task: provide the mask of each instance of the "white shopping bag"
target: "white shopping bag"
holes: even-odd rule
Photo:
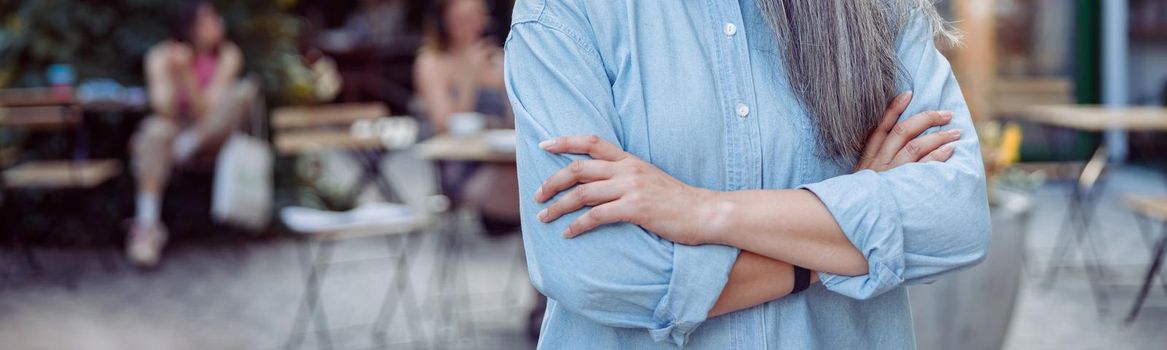
[[[268,227],[272,215],[273,185],[272,173],[273,163],[273,154],[268,144],[257,138],[241,133],[233,133],[225,143],[219,153],[215,171],[211,213],[213,218],[219,222],[255,231],[260,231]]]

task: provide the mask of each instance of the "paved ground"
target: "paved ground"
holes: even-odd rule
[[[1133,215],[1121,204],[1121,196],[1133,194],[1167,194],[1164,176],[1148,169],[1124,168],[1110,174],[1097,214],[1099,219],[1094,231],[1098,237],[1106,237],[1106,244],[1102,254],[1113,268],[1109,269],[1110,301],[1099,310],[1082,269],[1065,270],[1053,286],[1043,286],[1042,281],[1059,226],[1065,214],[1066,190],[1065,185],[1048,185],[1037,192],[1039,203],[1031,224],[1027,245],[1028,271],[1023,277],[1021,293],[1004,348],[1012,350],[1035,349],[1167,349],[1167,289],[1153,289],[1147,305],[1135,324],[1127,326],[1122,323],[1149,262],[1149,245],[1144,243]]]
[[[286,345],[303,290],[304,277],[299,263],[297,242],[288,238],[253,242],[241,247],[233,245],[187,245],[168,251],[166,263],[155,271],[143,272],[121,265],[112,272],[104,270],[90,252],[46,251],[39,254],[48,266],[42,277],[19,276],[0,292],[0,349],[280,349]],[[452,342],[428,348],[517,349],[534,348],[525,333],[525,321],[534,291],[528,286],[522,265],[512,270],[519,243],[517,234],[493,240],[472,234],[467,265],[473,307],[463,317],[473,320],[473,335],[447,335],[440,338]],[[338,330],[331,335],[338,349],[423,348],[422,342],[414,342],[401,311],[390,325],[386,343],[377,343],[371,335],[371,327],[391,281],[393,261],[371,260],[360,263],[337,265],[329,270],[322,293],[329,327]],[[438,294],[432,287],[436,259],[437,235],[422,235],[420,246],[411,252],[414,295],[421,295],[422,318],[410,320],[420,326],[427,344],[433,343]],[[341,243],[336,248],[334,258],[346,260],[374,259],[388,255],[386,239],[374,238]],[[325,348],[311,335],[303,343],[302,349]],[[511,272],[515,272],[510,297],[502,295]],[[69,289],[65,276],[79,274],[75,289]],[[443,327],[445,334],[457,331]]]
[[[0,349],[277,349],[285,346],[302,291],[303,280],[294,239],[270,239],[243,244],[186,244],[167,252],[166,264],[156,271],[140,272],[119,263],[112,271],[104,270],[89,251],[46,251],[41,253],[48,266],[43,274],[31,276],[14,267],[9,251],[0,258],[10,276],[0,288]],[[1113,298],[1100,315],[1081,270],[1069,270],[1049,288],[1038,284],[1063,213],[1064,189],[1053,184],[1038,191],[1039,202],[1027,246],[1030,257],[1005,349],[1163,349],[1167,341],[1167,308],[1149,308],[1135,325],[1123,326],[1120,319],[1131,302],[1133,286],[1148,260],[1147,248],[1138,235],[1132,218],[1118,203],[1118,195],[1131,192],[1166,193],[1163,180],[1152,172],[1126,168],[1112,176],[1111,186],[1100,212],[1099,232],[1109,237],[1106,253],[1112,263],[1131,265],[1114,268]],[[519,349],[534,348],[525,335],[526,312],[534,291],[525,286],[525,271],[520,269],[509,297],[503,294],[518,245],[517,236],[491,240],[472,234],[467,256],[473,308],[467,314],[476,332],[438,338],[454,341],[429,348]],[[339,266],[330,272],[323,292],[329,325],[342,329],[332,335],[338,349],[407,348],[414,344],[401,312],[391,325],[386,342],[379,345],[370,335],[370,328],[357,326],[372,322],[391,278],[388,261]],[[435,328],[434,311],[439,302],[430,286],[437,257],[435,235],[426,235],[418,248],[410,251],[413,257],[412,280],[423,300],[422,317],[413,320],[433,343]],[[365,239],[340,244],[335,255],[346,259],[375,257],[387,253],[384,239]],[[1167,294],[1156,289],[1149,304],[1167,307]],[[321,348],[312,336],[304,342],[303,349]],[[65,276],[76,275],[76,288],[68,288]]]

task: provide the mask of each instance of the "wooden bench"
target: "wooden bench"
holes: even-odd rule
[[[0,190],[6,193],[0,195],[1,200],[9,190],[92,190],[121,174],[121,163],[117,160],[61,161],[29,161],[4,170],[0,175]],[[32,271],[40,273],[42,265],[33,248],[23,242],[22,234],[12,235],[11,241],[18,253],[22,255]],[[120,250],[116,249],[95,250],[103,266],[108,270],[113,268],[116,257]],[[15,225],[22,220],[20,214],[0,213],[5,220],[12,220],[11,225]],[[69,217],[78,218],[88,227],[95,225],[83,214],[73,213]],[[65,285],[71,289],[76,287],[77,275],[71,275],[65,279]],[[38,212],[44,208],[32,207],[31,209]],[[4,229],[9,229],[8,225],[4,225]]]
[[[80,109],[76,106],[62,105],[57,106],[13,107],[0,107],[0,128],[42,130],[56,130],[70,128],[80,125],[82,118]]]
[[[24,163],[3,171],[3,188],[25,189],[35,188],[40,189],[87,189],[96,187],[120,175],[122,166],[118,160],[88,160],[86,161],[32,161]]]
[[[20,88],[0,89],[0,106],[11,107],[59,106],[66,105],[78,105],[74,89],[68,87],[60,88],[43,87],[41,88]]]
[[[42,130],[57,130],[77,127],[81,124],[82,116],[81,110],[72,88],[64,88],[60,90],[52,88],[14,88],[12,89],[0,89],[0,128]]]

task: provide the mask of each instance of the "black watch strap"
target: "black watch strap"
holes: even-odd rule
[[[794,266],[794,286],[790,294],[796,294],[801,292],[805,290],[810,286],[811,278],[811,271],[805,268],[798,266]]]

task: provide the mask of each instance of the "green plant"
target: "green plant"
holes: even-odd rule
[[[45,70],[49,65],[61,63],[74,66],[79,82],[92,78],[110,78],[127,85],[143,85],[142,58],[149,48],[170,36],[169,20],[179,2],[171,0],[50,0],[21,1],[0,0],[0,87],[15,86],[46,86]],[[230,38],[242,48],[247,59],[246,70],[262,76],[270,101],[276,103],[297,102],[303,87],[302,77],[307,70],[299,58],[297,44],[302,21],[289,12],[296,0],[238,0],[234,1],[215,1],[227,24]]]

